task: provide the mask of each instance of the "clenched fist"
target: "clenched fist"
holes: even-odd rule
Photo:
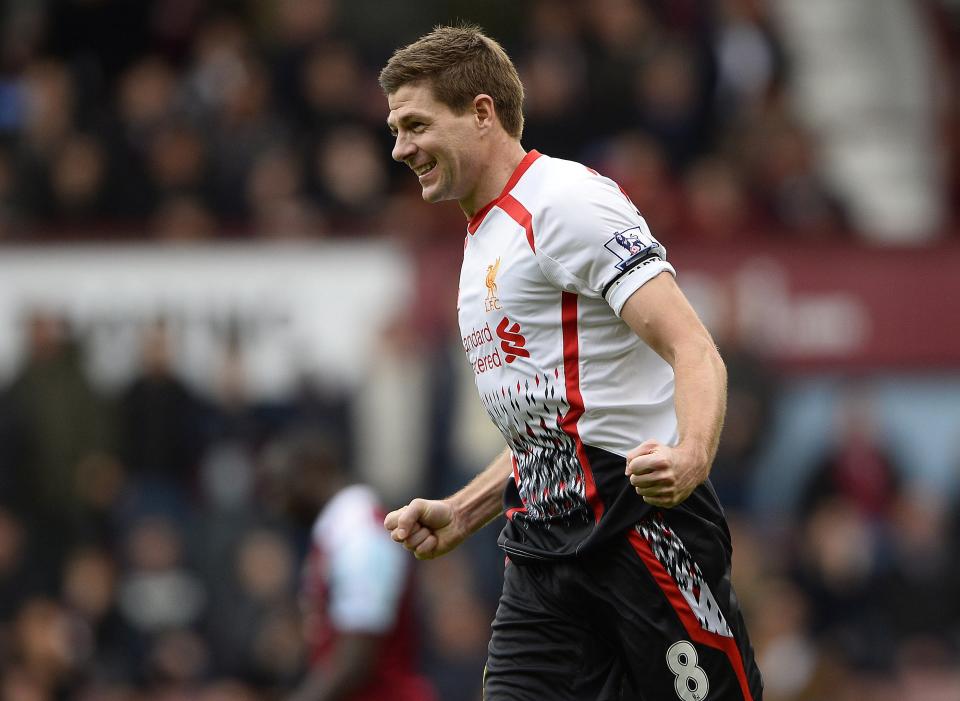
[[[669,446],[654,440],[648,440],[627,453],[625,474],[636,491],[648,504],[663,508],[671,508],[683,502],[707,477],[710,467],[704,456],[678,446]]]

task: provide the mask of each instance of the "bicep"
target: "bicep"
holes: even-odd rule
[[[712,352],[717,352],[713,340],[673,277],[669,272],[661,272],[632,293],[621,310],[621,317],[640,338],[671,365],[675,363],[677,354],[681,349],[702,346]]]

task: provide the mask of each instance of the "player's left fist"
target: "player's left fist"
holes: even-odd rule
[[[663,508],[671,508],[683,502],[706,478],[709,466],[693,452],[678,446],[669,446],[651,439],[639,445],[627,454],[625,473],[637,493],[649,504]]]

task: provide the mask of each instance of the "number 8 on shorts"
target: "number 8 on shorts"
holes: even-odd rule
[[[706,698],[709,691],[709,682],[705,672],[701,667],[697,666],[698,658],[696,650],[689,641],[682,640],[675,643],[668,648],[666,655],[667,664],[670,670],[675,676],[675,690],[680,699],[684,701],[702,701]]]

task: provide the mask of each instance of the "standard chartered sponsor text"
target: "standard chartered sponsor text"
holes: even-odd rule
[[[462,338],[463,347],[473,367],[475,374],[481,374],[493,368],[499,368],[503,366],[503,361],[498,348],[494,347],[490,353],[470,353],[476,351],[489,343],[493,343],[495,339],[488,322],[483,327],[475,329],[470,333]]]

